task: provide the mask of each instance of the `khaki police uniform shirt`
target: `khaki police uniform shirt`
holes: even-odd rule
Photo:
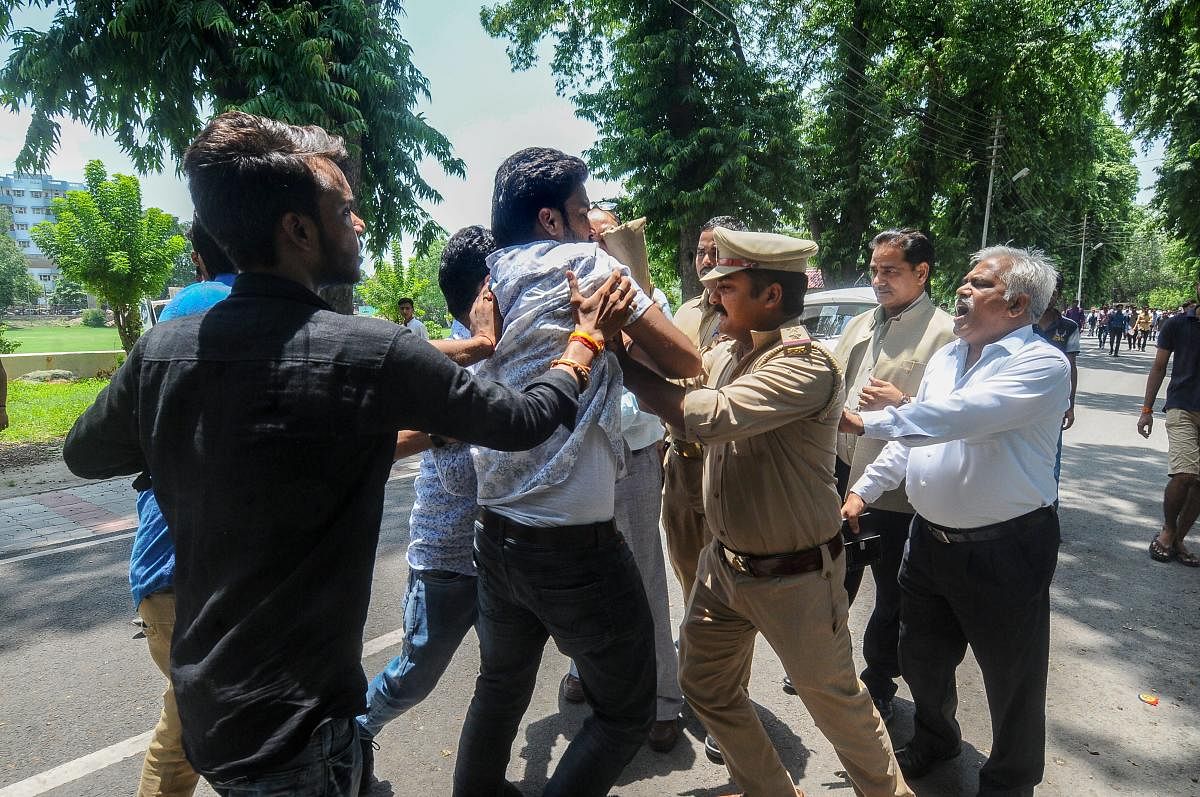
[[[833,470],[836,430],[843,402],[842,377],[835,358],[818,344],[812,343],[805,328],[795,319],[770,332],[753,332],[753,350],[741,353],[735,341],[723,340],[705,352],[705,385],[688,391],[684,401],[686,438],[704,444],[704,508],[710,531],[729,549],[743,554],[768,555],[801,551],[825,543],[838,532],[841,520]]]
[[[890,319],[886,318],[882,306],[861,314],[850,321],[839,340],[834,354],[844,369],[847,384],[846,407],[853,412],[859,411],[858,396],[872,377],[892,383],[904,394],[911,397],[916,395],[929,360],[938,349],[955,339],[952,317],[934,305],[924,292],[913,303]],[[852,466],[848,484],[853,485],[880,453],[887,442],[846,434],[838,434],[838,458]],[[886,492],[870,506],[883,510],[912,514],[913,510],[907,499],[903,481],[896,489]]]
[[[674,314],[672,319],[677,328],[686,335],[698,351],[702,352],[717,337],[720,320],[720,316],[709,302],[709,294],[706,289],[698,296],[683,303]],[[686,388],[702,385],[704,381],[700,376],[686,379],[670,380]],[[680,440],[686,439],[681,431],[668,425],[667,430],[669,439]]]

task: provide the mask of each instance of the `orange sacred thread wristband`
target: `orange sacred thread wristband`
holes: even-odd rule
[[[596,339],[587,333],[576,331],[570,335],[569,340],[573,341],[577,341],[581,343],[591,350],[595,354],[599,354],[604,348],[604,343]]]

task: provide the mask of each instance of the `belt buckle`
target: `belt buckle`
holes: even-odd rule
[[[945,544],[950,544],[952,541],[943,530],[937,527],[930,525],[929,528],[935,539]]]
[[[728,564],[738,573],[749,576],[753,575],[748,565],[746,558],[742,555],[734,552],[725,547],[725,558]]]

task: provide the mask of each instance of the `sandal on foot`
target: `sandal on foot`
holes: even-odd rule
[[[1183,548],[1176,548],[1174,554],[1177,561],[1186,566],[1193,567],[1200,567],[1200,557],[1193,553]]]
[[[1162,545],[1156,536],[1151,542],[1149,548],[1149,552],[1152,559],[1159,562],[1169,562],[1176,557],[1176,553],[1172,548],[1168,548]]]

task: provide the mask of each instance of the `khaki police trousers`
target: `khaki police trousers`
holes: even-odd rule
[[[699,555],[712,538],[705,523],[702,490],[703,461],[699,459],[686,459],[669,448],[664,465],[664,485],[660,521],[666,540],[668,558],[682,588],[685,602],[690,594],[695,577]]]
[[[844,586],[844,555],[832,561],[826,551],[823,570],[789,577],[756,578],[735,573],[725,562],[713,544],[700,555],[696,582],[687,607],[680,640],[681,683],[685,696],[704,726],[720,745],[730,774],[747,797],[795,797],[794,785],[755,712],[744,685],[750,666],[756,632],[760,631],[779,657],[798,694],[821,732],[830,740],[857,792],[868,797],[913,797],[898,767],[887,730],[855,670],[847,625],[848,601]]]
[[[175,617],[175,595],[170,592],[157,592],[143,598],[136,609],[144,625],[144,632],[153,661],[167,679],[167,685],[163,697],[163,709],[144,759],[137,795],[141,797],[188,797],[194,793],[199,777],[186,758],[182,746],[182,730],[170,674],[170,649]]]

